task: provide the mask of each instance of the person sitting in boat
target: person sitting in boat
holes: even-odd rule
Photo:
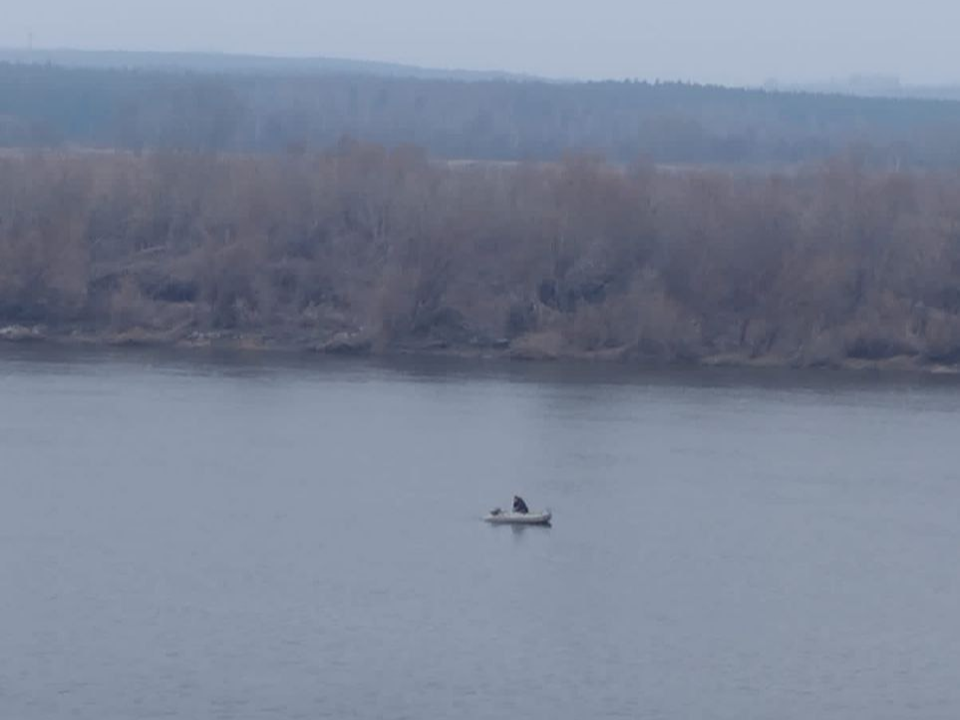
[[[521,514],[529,514],[529,509],[525,502],[522,498],[518,496],[514,496],[513,505],[513,512]]]

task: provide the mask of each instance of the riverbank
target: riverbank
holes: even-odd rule
[[[385,358],[401,356],[482,359],[506,362],[542,363],[567,362],[607,363],[643,367],[674,367],[786,369],[814,369],[844,371],[901,372],[948,375],[960,374],[960,366],[926,361],[916,356],[899,356],[875,360],[848,358],[827,362],[805,363],[799,358],[768,356],[759,357],[733,353],[705,355],[701,357],[667,360],[643,354],[635,348],[613,348],[597,351],[549,348],[528,343],[513,344],[506,340],[486,345],[450,345],[439,342],[378,347],[362,338],[341,335],[319,342],[307,338],[283,339],[258,334],[219,332],[152,332],[138,329],[121,332],[91,332],[78,329],[53,331],[40,327],[0,326],[0,344],[47,344],[61,346],[131,348],[163,348],[185,350],[218,350],[247,353],[300,353],[344,357]]]

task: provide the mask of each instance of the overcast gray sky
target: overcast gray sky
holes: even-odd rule
[[[960,0],[657,0],[591,0],[587,2],[548,0],[269,0],[0,0],[0,46],[24,46],[32,30],[36,46],[92,49],[165,50],[198,50],[280,55],[319,55],[401,62],[446,68],[499,69],[560,77],[676,79],[755,85],[771,77],[787,81],[812,81],[862,74],[894,74],[909,82],[939,83],[960,81]]]

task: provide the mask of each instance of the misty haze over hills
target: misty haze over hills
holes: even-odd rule
[[[873,75],[863,75],[840,79],[833,79],[817,83],[783,83],[775,79],[768,80],[764,85],[764,89],[775,92],[798,92],[822,94],[835,94],[859,97],[919,99],[940,100],[960,100],[960,85],[925,85],[905,84],[896,76]]]
[[[144,51],[0,48],[0,62],[35,64],[50,64],[74,68],[185,71],[203,73],[239,73],[257,75],[369,75],[426,79],[442,79],[471,81],[508,79],[521,80],[538,78],[501,71],[484,71],[426,68],[396,63],[321,57],[278,57],[224,53]]]
[[[494,69],[486,71],[425,67],[406,64],[330,57],[288,57],[209,52],[135,51],[119,50],[82,50],[66,48],[0,48],[0,62],[55,65],[80,68],[179,71],[202,73],[237,73],[268,76],[353,75],[367,75],[401,78],[476,81],[508,80],[532,82],[574,82],[558,78],[538,76]],[[847,95],[859,97],[960,100],[960,85],[923,85],[904,83],[896,76],[877,74],[826,79],[819,82],[790,82],[772,78],[763,83],[763,89],[773,92]],[[642,81],[653,78],[633,78]]]
[[[674,0],[668,3],[639,3],[634,0],[595,0],[589,3],[558,3],[545,0],[487,0],[481,3],[452,3],[439,0],[360,0],[338,3],[307,0],[167,0],[163,3],[125,2],[114,0],[36,0],[6,3],[0,25],[0,46],[219,52],[252,55],[367,59],[429,68],[500,69],[544,77],[599,81],[624,78],[756,87],[772,76],[786,83],[812,83],[867,74],[898,76],[907,84],[951,85],[959,81],[960,55],[953,30],[960,22],[960,7],[952,0],[915,0],[910,3],[879,3],[868,0],[808,0],[802,3],[772,3],[759,0]]]
[[[821,160],[853,150],[872,166],[942,168],[960,166],[960,103],[906,98],[865,97],[729,88],[681,83],[617,82],[545,82],[506,74],[444,71],[343,60],[269,58],[207,54],[85,52],[64,50],[0,52],[0,147],[151,149],[232,152],[299,152],[326,148],[347,137],[391,147],[413,143],[437,157],[450,159],[555,161],[570,152],[586,151],[623,164],[642,156],[660,164],[784,167]]]

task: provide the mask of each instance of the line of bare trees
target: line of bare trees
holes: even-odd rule
[[[558,165],[454,166],[431,161],[421,150],[345,143],[321,154],[292,156],[215,156],[195,154],[95,155],[45,154],[0,156],[0,325],[42,325],[51,333],[141,334],[174,340],[212,333],[254,336],[284,344],[372,352],[406,348],[498,349],[526,356],[594,354],[670,361],[722,356],[806,365],[901,358],[930,363],[960,363],[960,175],[870,171],[849,157],[787,175],[739,175],[705,172],[667,173],[640,162],[624,171],[586,156],[569,157]]]

